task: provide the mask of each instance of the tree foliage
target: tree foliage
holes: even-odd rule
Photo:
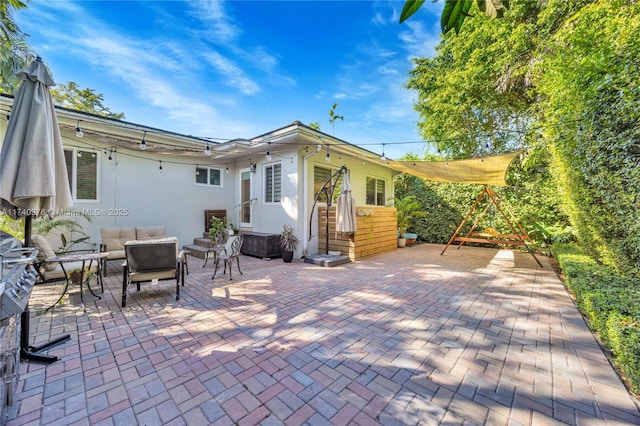
[[[640,222],[637,217],[640,206],[640,162],[637,149],[640,144],[640,88],[638,84],[638,65],[640,61],[640,3],[618,0],[605,2],[601,1],[586,5],[575,11],[545,44],[536,70],[539,96],[539,121],[545,124],[544,137],[548,142],[553,157],[554,173],[561,196],[562,204],[576,230],[580,243],[585,250],[607,264],[627,273],[640,271]],[[549,20],[559,5],[553,3],[542,18]]]
[[[498,153],[521,147],[528,148],[527,156],[511,170],[509,181],[513,186],[512,193],[519,219],[531,225],[544,223],[564,229],[568,219],[584,249],[606,263],[630,274],[639,274],[640,267],[640,222],[636,219],[640,201],[640,128],[640,90],[637,82],[640,57],[640,3],[630,0],[603,1],[591,0],[551,0],[544,2],[513,2],[508,18],[501,20],[478,17],[465,23],[464,32],[457,36],[443,36],[435,57],[416,60],[407,85],[419,93],[415,109],[420,113],[419,131],[446,158],[452,159]]]
[[[470,12],[474,2],[473,0],[445,0],[445,5],[441,17],[441,30],[444,35],[453,28],[458,34],[466,17],[471,16]],[[505,9],[509,9],[509,0],[477,0],[478,9],[490,18],[503,18]],[[424,3],[424,0],[406,0],[401,13],[399,21],[401,23],[417,12]],[[431,0],[435,2],[438,0]]]
[[[115,119],[124,119],[125,113],[115,113],[103,104],[103,95],[95,92],[95,89],[85,88],[80,88],[74,81],[70,81],[66,84],[61,84],[51,89],[51,94],[55,103],[61,106],[71,108],[80,111],[96,114]]]
[[[14,75],[19,71],[23,64],[33,59],[35,55],[30,49],[25,40],[25,35],[20,29],[13,19],[13,11],[28,7],[25,2],[18,0],[2,0],[0,3],[0,91],[7,93],[13,93],[19,85],[20,80]]]

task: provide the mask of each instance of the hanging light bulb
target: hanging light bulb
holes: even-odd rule
[[[77,156],[77,157],[81,158],[82,156],[82,152],[79,150],[78,149]]]
[[[269,147],[266,152],[266,159],[267,161],[271,161],[272,157],[269,149]],[[268,142],[268,146],[270,147],[270,142]]]
[[[82,138],[83,136],[83,132],[79,125],[79,121],[81,120],[77,120],[75,131],[76,135],[78,138]]]
[[[159,166],[159,170],[163,170],[162,161],[158,162],[160,163]]]
[[[382,150],[381,161],[386,161],[386,157],[385,155],[384,148],[385,144],[383,142],[382,146]]]
[[[229,168],[227,164],[225,164],[226,168],[225,171],[228,175],[229,171]]]
[[[211,154],[211,152],[208,141],[206,147],[206,148],[204,152],[205,156],[210,156]]]
[[[326,162],[330,162],[331,160],[329,151],[329,147],[327,144],[327,150],[326,154],[325,159]]]
[[[141,141],[139,147],[139,149],[143,151],[147,149],[146,140],[145,141],[146,132],[145,130]]]
[[[97,155],[95,151],[93,152],[92,152],[91,156],[92,158],[96,158]]]

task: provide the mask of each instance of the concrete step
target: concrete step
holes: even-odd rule
[[[207,247],[204,247],[200,245],[194,244],[190,245],[187,245],[183,246],[183,249],[189,252],[189,255],[202,259],[205,259],[207,255]],[[213,255],[211,254],[210,258]]]
[[[194,238],[193,243],[193,245],[202,246],[200,247],[208,248],[213,246],[209,238]]]

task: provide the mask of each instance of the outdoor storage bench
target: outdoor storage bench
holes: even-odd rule
[[[100,251],[109,253],[103,266],[106,266],[106,262],[110,260],[116,260],[125,259],[125,244],[127,241],[146,240],[152,240],[166,237],[165,226],[155,226],[151,227],[140,227],[130,228],[126,227],[106,228],[101,228],[101,240]],[[103,267],[104,274],[106,275],[106,267]]]

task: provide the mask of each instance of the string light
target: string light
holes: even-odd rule
[[[146,134],[146,129],[143,134],[143,136],[139,146],[139,149],[143,151],[146,150],[147,147],[145,138]]]
[[[162,161],[160,161],[159,164],[159,170],[163,170]]]
[[[78,138],[82,138],[83,136],[83,132],[80,126],[79,125],[79,121],[81,120],[77,120],[75,131],[75,133]]]
[[[326,154],[325,159],[326,162],[330,162],[331,160],[329,150],[329,145],[327,145],[327,150]]]
[[[268,148],[266,152],[266,159],[267,161],[271,161],[272,158],[269,148]],[[269,140],[268,145],[270,148],[270,142]]]
[[[382,150],[381,161],[386,161],[386,158],[384,150],[385,145],[383,142],[382,146]]]
[[[208,141],[206,147],[206,148],[204,152],[204,153],[206,156],[210,156],[211,154],[211,152]]]
[[[225,171],[228,175],[229,172],[229,169],[228,164],[225,164],[226,168]]]

